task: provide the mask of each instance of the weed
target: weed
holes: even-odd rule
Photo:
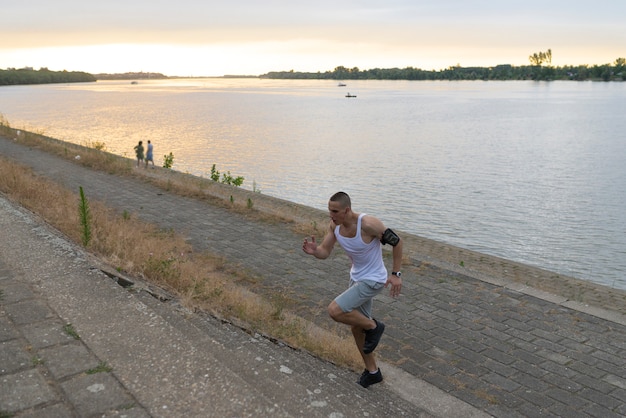
[[[233,177],[230,172],[229,170],[227,173],[223,173],[221,182],[225,184],[239,186],[243,185],[244,177],[241,177],[243,176]]]
[[[168,155],[164,155],[163,166],[163,167],[167,169],[171,169],[173,165],[174,157],[172,152],[171,151]]]
[[[0,114],[0,129],[1,127],[4,134],[8,134],[11,130],[10,124],[9,122],[3,114]],[[19,129],[16,133],[16,136],[19,136],[20,132]]]
[[[150,276],[157,278],[161,281],[168,282],[168,281],[177,280],[181,275],[181,271],[179,265],[179,261],[174,256],[167,259],[161,259],[149,258],[146,264],[145,273]]]
[[[107,373],[112,371],[113,369],[105,362],[100,362],[97,366],[93,368],[86,371],[86,374],[90,375],[100,373]]]
[[[283,311],[283,307],[279,305],[275,305],[275,309],[273,313],[272,314],[272,318],[275,320],[279,321],[284,319]]]
[[[220,173],[220,171],[216,169],[216,165],[213,163],[211,170],[210,179],[216,182],[220,182],[225,184],[237,186],[241,186],[244,181],[244,177],[240,176],[234,178],[229,171],[225,173]]]
[[[78,340],[81,338],[80,337],[77,332],[74,328],[72,324],[66,324],[63,328],[66,333],[67,334],[76,340]]]
[[[214,288],[214,290],[209,294],[213,297],[220,297],[223,293],[224,292],[223,288],[219,287],[221,288]]]
[[[99,151],[103,151],[107,148],[106,147],[104,142],[96,141],[91,144],[93,148]]]
[[[215,181],[215,182],[219,181],[220,176],[220,172],[216,169],[216,164],[213,164],[211,169],[211,173],[210,176],[211,180]]]
[[[91,239],[92,232],[91,227],[91,215],[90,211],[89,204],[85,196],[82,186],[80,186],[79,189],[80,194],[79,211],[79,215],[81,227],[82,235],[82,242],[85,247],[88,246]]]
[[[32,357],[32,362],[33,366],[43,365],[44,364],[44,360],[40,357],[37,355],[36,355]]]
[[[248,197],[247,202],[247,207],[248,209],[252,209],[254,204],[253,203],[253,202],[250,197],[249,199]]]

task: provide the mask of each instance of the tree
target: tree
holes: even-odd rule
[[[351,73],[350,72],[346,67],[343,66],[339,66],[335,68],[334,71],[335,74],[338,79],[342,79],[346,78],[347,74]]]
[[[552,56],[552,54],[551,49],[549,49],[545,52],[534,53],[533,55],[529,56],[529,60],[532,66],[541,66],[545,61],[547,64],[551,64]]]

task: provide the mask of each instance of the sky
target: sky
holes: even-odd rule
[[[553,66],[609,64],[626,55],[626,0],[597,0],[590,2],[555,0],[317,0],[106,0],[0,0],[0,69],[29,67],[94,73],[157,72],[170,76],[258,75],[273,71],[325,72],[340,66],[359,69],[412,67],[427,70],[439,70],[458,65],[488,67],[501,64],[528,65],[530,55],[551,49]]]

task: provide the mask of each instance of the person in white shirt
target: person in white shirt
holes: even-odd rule
[[[145,165],[147,169],[148,166],[150,161],[151,163],[152,161],[152,166],[154,169],[153,149],[153,145],[149,139],[147,142],[147,151],[145,161]]]
[[[352,262],[349,288],[333,300],[328,307],[329,314],[334,321],[350,325],[357,346],[365,364],[365,369],[358,382],[364,388],[383,380],[382,374],[376,363],[373,352],[380,340],[385,328],[384,324],[372,317],[372,299],[390,284],[390,296],[397,297],[403,288],[400,269],[402,261],[402,241],[395,232],[388,228],[378,219],[369,215],[352,212],[350,196],[343,192],[336,192],[329,200],[328,207],[331,220],[328,231],[321,244],[317,244],[314,236],[304,239],[302,248],[305,253],[325,260],[331,253],[336,242],[340,244]],[[391,274],[387,274],[382,255],[382,247],[386,243],[393,247],[392,254],[393,266]]]

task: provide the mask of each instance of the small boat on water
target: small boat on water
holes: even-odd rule
[[[358,96],[354,95],[353,95],[348,92],[345,97],[350,98],[355,98]]]
[[[347,85],[341,82],[339,82],[338,85],[338,87],[343,87]]]
[[[130,85],[131,84],[134,85],[138,84],[138,81],[131,81]]]

